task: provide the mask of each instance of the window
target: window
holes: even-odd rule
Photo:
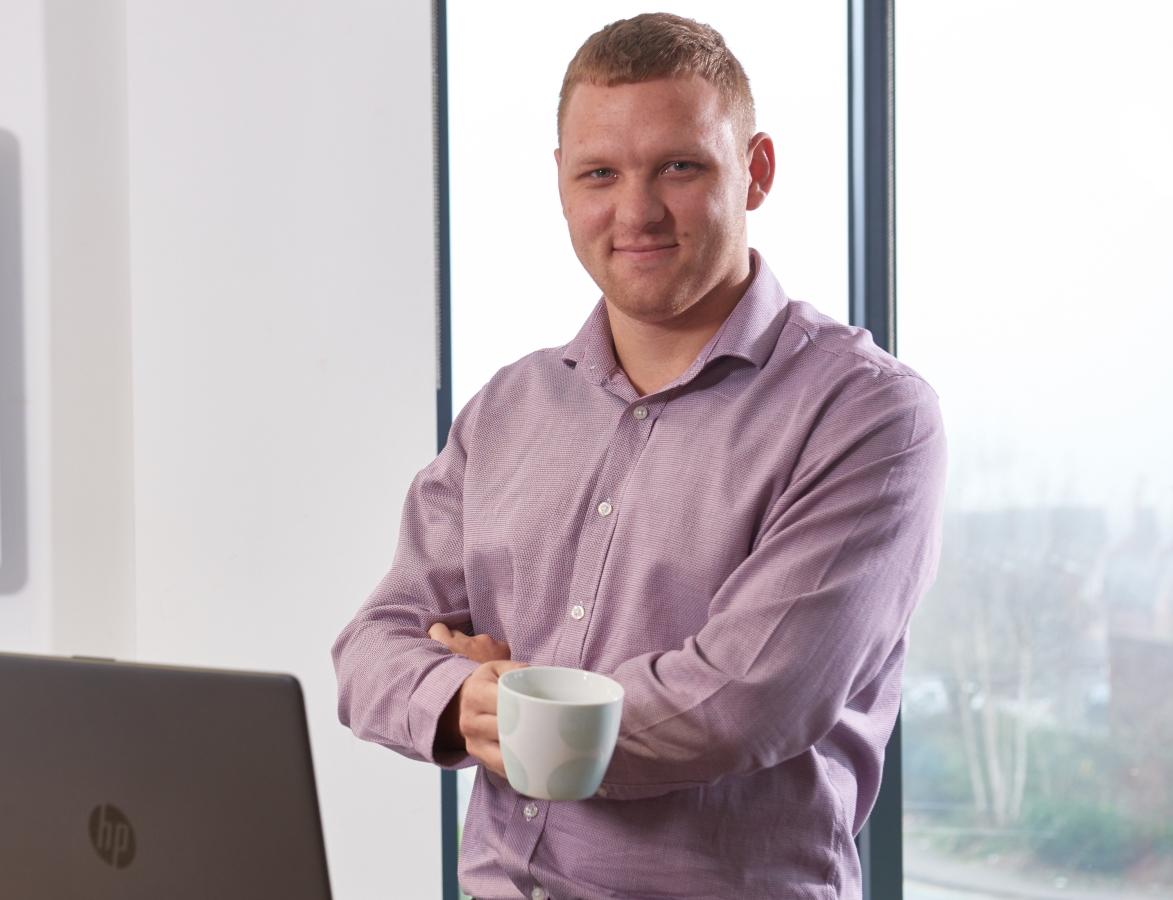
[[[903,715],[905,898],[1036,896],[1057,888],[1101,897],[1167,896],[1173,884],[1173,508],[1173,366],[1167,344],[1173,325],[1173,164],[1173,61],[1163,44],[1173,25],[1169,4],[1132,0],[1111,6],[1059,2],[950,4],[899,2],[896,17],[898,344],[900,357],[925,375],[940,393],[952,448],[940,577],[913,621]]]
[[[607,23],[648,10],[645,3],[607,1],[580,7],[521,1],[508,4],[449,3],[448,14],[448,73],[454,413],[499,369],[537,348],[563,345],[573,337],[600,295],[573,254],[559,205],[554,158],[558,93],[566,66],[584,39]],[[751,245],[759,248],[788,292],[846,320],[846,8],[814,0],[773,7],[744,1],[675,4],[672,11],[714,25],[746,69],[755,97],[758,128],[771,134],[777,146],[778,177],[768,203],[749,217]]]

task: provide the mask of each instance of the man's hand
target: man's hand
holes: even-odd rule
[[[471,636],[450,629],[443,623],[437,622],[427,631],[430,637],[444,644],[449,650],[482,664],[465,681],[442,715],[438,727],[437,744],[440,749],[463,749],[495,773],[506,777],[500,749],[497,721],[497,679],[509,669],[526,667],[526,663],[510,662],[511,651],[507,643],[497,641],[485,634]]]
[[[443,622],[436,622],[428,631],[428,636],[442,643],[451,651],[480,663],[496,660],[510,660],[511,651],[507,643],[497,641],[485,634],[470,636],[458,631],[452,631]]]
[[[507,659],[485,661],[468,676],[442,715],[438,726],[437,749],[463,749],[492,771],[507,778],[500,749],[497,716],[497,683],[501,675],[510,670],[527,667],[527,663],[513,662]]]

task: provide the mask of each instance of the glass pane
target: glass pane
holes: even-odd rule
[[[559,205],[554,158],[557,98],[566,66],[585,38],[609,22],[647,11],[646,4],[625,0],[553,7],[543,0],[497,4],[449,0],[448,34],[454,408],[458,410],[501,367],[538,348],[563,345],[573,337],[600,295],[573,253]],[[777,146],[778,176],[768,203],[749,217],[751,245],[759,248],[786,291],[845,321],[847,313],[846,233],[846,7],[814,0],[766,6],[744,0],[673,3],[672,12],[709,23],[719,30],[748,73],[754,94],[759,129],[771,134]]]
[[[1113,898],[1173,896],[1173,417],[1173,361],[1166,345],[1173,326],[1173,103],[1173,58],[1165,46],[1173,27],[1173,5],[1133,0],[1112,5],[1060,2],[952,4],[904,0],[896,11],[899,355],[926,376],[940,394],[951,440],[951,468],[940,575],[913,622],[904,707],[906,898],[1054,897]]]

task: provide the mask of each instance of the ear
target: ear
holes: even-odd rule
[[[750,179],[747,193],[746,210],[755,210],[764,203],[773,182],[775,173],[775,152],[772,140],[767,133],[758,133],[751,137],[748,148],[748,164]]]

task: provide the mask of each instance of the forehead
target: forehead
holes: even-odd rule
[[[609,86],[581,83],[573,88],[565,108],[561,144],[564,153],[575,153],[654,147],[663,143],[716,146],[732,140],[735,129],[734,117],[715,86],[696,75]]]

